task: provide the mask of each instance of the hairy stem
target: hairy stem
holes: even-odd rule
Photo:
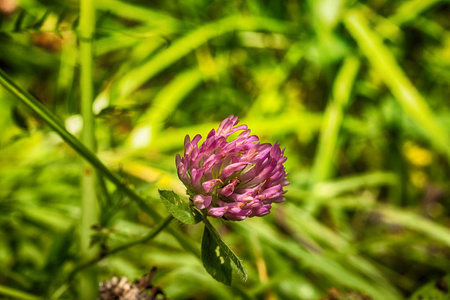
[[[78,266],[73,270],[69,276],[69,281],[79,272],[99,262],[106,257],[119,252],[127,249],[136,245],[144,243],[149,241],[156,237],[161,231],[167,227],[174,218],[170,215],[163,220],[156,228],[147,235],[141,238],[136,240],[116,247],[107,251],[101,255],[91,258]]]

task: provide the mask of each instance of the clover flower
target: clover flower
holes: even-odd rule
[[[283,187],[289,184],[283,164],[287,159],[279,144],[259,143],[259,137],[250,134],[250,129],[245,125],[236,126],[239,118],[231,115],[222,122],[216,132],[213,128],[199,148],[198,143],[202,137],[197,134],[191,141],[188,134],[185,138],[185,149],[183,158],[177,154],[176,163],[179,178],[187,188],[187,193],[198,210],[206,210],[208,215],[216,218],[223,217],[230,220],[243,220],[248,217],[267,215],[270,211],[272,203],[280,203],[285,201]],[[242,131],[235,140],[227,141],[228,136],[238,131]]]

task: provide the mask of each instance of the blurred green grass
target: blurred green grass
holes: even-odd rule
[[[379,299],[406,299],[422,286],[445,276],[450,268],[450,214],[449,210],[450,112],[447,104],[450,94],[450,2],[433,0],[303,1],[141,1],[95,0],[94,39],[83,40],[93,48],[92,79],[80,84],[82,64],[87,52],[80,53],[80,4],[76,1],[26,0],[9,13],[6,8],[15,0],[0,0],[0,68],[47,107],[73,135],[79,137],[82,129],[81,94],[92,83],[97,156],[146,200],[146,204],[161,215],[168,214],[158,198],[158,189],[172,189],[183,194],[183,188],[176,177],[174,155],[182,151],[184,135],[206,134],[230,114],[236,115],[264,142],[279,142],[286,150],[290,184],[286,203],[275,206],[270,216],[237,223],[213,222],[225,240],[242,260],[250,278],[245,283],[236,278],[236,286],[229,288],[214,281],[204,270],[199,260],[165,231],[155,239],[105,258],[94,267],[100,281],[119,275],[138,279],[153,266],[159,267],[154,283],[162,288],[170,299],[235,299],[240,296],[261,299],[321,299],[332,287],[344,292],[357,291]],[[82,155],[72,149],[36,115],[5,89],[0,88],[0,293],[0,298],[71,299],[81,295],[78,283],[86,273],[69,280],[70,273],[81,263],[79,236],[92,235],[97,244],[108,249],[143,237],[158,224],[114,184],[105,182],[90,189],[99,197],[100,212],[91,216],[98,221],[97,229],[82,233],[78,224],[87,211],[81,208]],[[199,250],[202,229],[197,225],[181,228]]]

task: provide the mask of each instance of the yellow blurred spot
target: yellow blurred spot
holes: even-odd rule
[[[413,164],[420,167],[424,167],[429,165],[432,163],[433,159],[433,154],[429,151],[426,149],[420,147],[410,142],[406,142],[404,145],[403,150],[404,154],[409,161]]]
[[[122,168],[124,172],[148,182],[154,182],[158,188],[167,189],[171,189],[180,194],[185,194],[185,188],[182,184],[177,178],[166,172],[153,167],[151,167],[136,161],[126,160],[122,160]]]
[[[237,34],[242,44],[246,47],[263,48],[284,49],[288,46],[288,42],[284,35],[274,33],[270,34],[251,31],[242,31]]]
[[[427,176],[423,171],[412,171],[410,174],[410,179],[413,185],[419,188],[423,188],[426,185],[428,177]]]
[[[200,47],[196,49],[195,54],[196,55],[200,70],[206,75],[208,76],[212,76],[218,73],[218,68],[208,48],[206,47]]]

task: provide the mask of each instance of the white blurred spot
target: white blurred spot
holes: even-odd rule
[[[108,95],[106,91],[102,91],[104,92],[101,92],[95,100],[94,100],[92,109],[93,109],[94,114],[99,114],[104,108],[108,107],[109,103],[109,99]]]
[[[150,125],[146,125],[139,128],[135,128],[133,131],[131,139],[131,143],[133,148],[142,148],[147,146],[150,144],[152,136],[152,126]]]
[[[68,131],[72,134],[78,136],[79,136],[83,126],[83,120],[82,116],[77,114],[78,115],[73,115],[69,117],[65,120],[65,126]]]
[[[342,2],[341,0],[322,0],[324,1],[320,1],[316,4],[318,5],[319,14],[322,20],[327,26],[331,27],[335,26],[339,18],[340,10],[341,10]]]
[[[283,49],[287,48],[287,44],[288,44],[286,39],[283,35],[274,33],[275,34],[269,34],[261,33],[250,31],[243,31],[238,33],[241,42],[245,47],[264,48]]]

